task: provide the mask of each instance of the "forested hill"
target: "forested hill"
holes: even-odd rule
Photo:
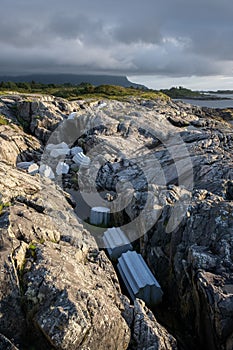
[[[69,83],[73,85],[84,83],[89,83],[96,86],[103,85],[116,85],[124,87],[131,87],[138,88],[147,89],[144,85],[136,84],[128,80],[126,76],[102,75],[91,75],[85,74],[87,75],[65,74],[30,74],[32,75],[8,76],[0,76],[0,81],[25,82],[29,82],[34,81],[38,83],[49,84],[62,84]]]

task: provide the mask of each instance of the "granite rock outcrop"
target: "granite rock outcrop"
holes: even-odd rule
[[[3,350],[50,349],[127,349],[131,347],[132,339],[136,339],[137,349],[144,349],[165,342],[169,349],[176,349],[176,342],[152,316],[144,305],[139,303],[132,306],[129,301],[122,293],[116,272],[104,251],[100,251],[93,236],[85,228],[73,210],[76,203],[64,189],[55,182],[36,173],[31,175],[25,170],[15,167],[18,162],[33,161],[40,166],[43,161],[44,144],[50,134],[61,120],[66,120],[68,115],[74,108],[73,104],[65,101],[61,108],[61,101],[52,97],[30,96],[13,95],[1,98],[0,112],[7,122],[0,126],[2,143],[0,165],[0,257],[1,261],[0,288],[0,345]],[[136,337],[136,318],[139,313],[144,316],[140,324],[142,333]],[[43,120],[43,127],[39,122],[33,131],[32,124],[40,118],[34,118],[37,113]],[[93,107],[87,104],[87,111]]]
[[[98,191],[108,191],[118,202],[112,204],[116,222],[125,229],[129,228],[128,234],[135,243],[135,247],[142,253],[165,292],[164,303],[169,310],[169,314],[164,311],[162,306],[158,312],[166,325],[174,329],[184,347],[193,339],[190,348],[231,349],[233,332],[232,305],[232,253],[233,211],[232,194],[233,172],[233,134],[232,119],[222,111],[196,107],[179,102],[139,102],[131,101],[128,105],[112,101],[102,112],[97,113],[96,122],[79,140],[87,155],[95,159],[101,154],[102,159],[93,164],[95,180],[91,180],[91,173],[87,171],[79,173],[79,187],[83,191],[93,191],[93,187],[97,186]],[[184,329],[184,335],[181,341],[179,334]],[[88,121],[88,108],[84,117]]]

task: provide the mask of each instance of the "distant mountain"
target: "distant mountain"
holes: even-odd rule
[[[125,87],[132,87],[136,88],[147,89],[144,85],[137,84],[132,82],[128,80],[126,76],[102,75],[91,75],[61,74],[30,74],[32,75],[16,76],[0,76],[0,81],[25,82],[29,82],[34,81],[38,83],[49,84],[51,83],[56,84],[62,84],[69,83],[73,85],[77,85],[83,82],[85,83],[89,83],[96,86],[103,85],[117,85]]]

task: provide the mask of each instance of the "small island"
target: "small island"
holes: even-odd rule
[[[213,91],[194,91],[190,89],[185,88],[181,86],[177,87],[173,87],[169,89],[165,89],[159,90],[162,92],[170,97],[170,98],[175,99],[183,99],[204,100],[231,100],[231,97],[219,96],[219,94],[224,94],[228,93],[228,94],[232,93],[233,95],[233,92],[229,92],[219,90],[215,92]]]

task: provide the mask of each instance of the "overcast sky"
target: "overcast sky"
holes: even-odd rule
[[[174,85],[183,85],[193,88],[233,88],[233,0],[160,0],[62,0],[1,0],[0,43],[0,74],[51,73],[78,73],[123,74],[138,82],[144,83],[150,87],[159,88],[168,87]]]

